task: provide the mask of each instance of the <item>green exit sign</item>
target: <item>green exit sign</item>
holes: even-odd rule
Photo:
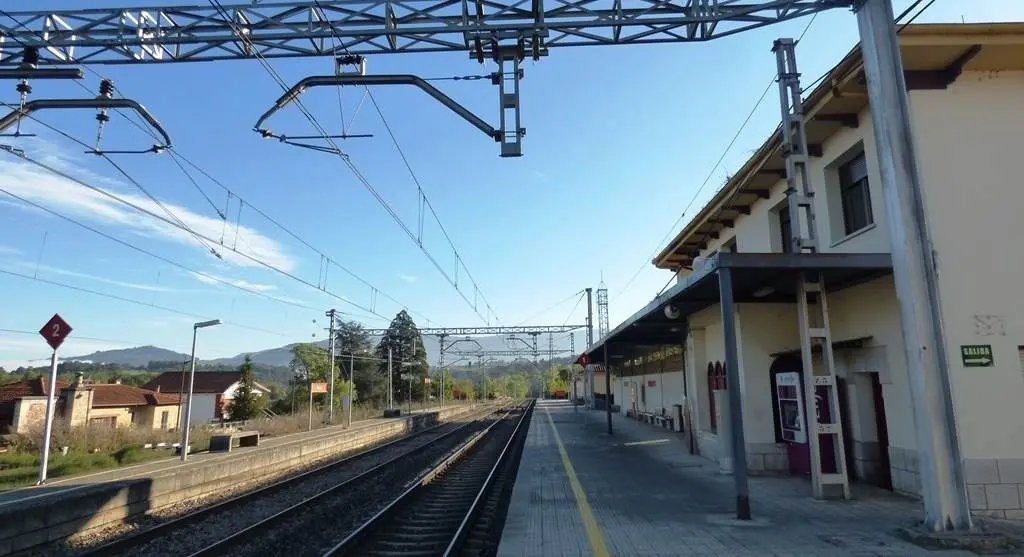
[[[992,349],[991,345],[961,345],[961,352],[962,362],[965,367],[991,367],[994,361]]]

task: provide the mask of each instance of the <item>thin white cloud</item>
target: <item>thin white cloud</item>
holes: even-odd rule
[[[536,171],[533,171],[533,175],[538,179],[543,182],[550,182],[550,180],[548,176],[543,172],[538,170],[534,170]]]
[[[9,255],[20,255],[24,252],[21,250],[10,246],[0,245],[0,254]]]
[[[0,187],[17,195],[79,219],[126,228],[136,234],[164,239],[194,247],[208,253],[190,233],[140,212],[120,202],[24,161],[0,157]],[[224,239],[224,243],[256,259],[287,271],[294,270],[296,262],[278,242],[245,225],[237,226],[239,241],[235,241],[235,226],[225,226],[220,217],[200,214],[182,206],[162,203],[188,227],[200,235],[217,240]],[[125,193],[114,187],[109,179],[100,179],[78,167],[68,169],[68,159],[54,146],[45,142],[36,142],[47,146],[36,158],[76,176],[82,176],[85,181],[94,185],[103,184],[103,190],[157,215],[167,217],[163,209],[141,193]],[[237,265],[254,267],[260,264],[220,246],[218,251],[225,261]],[[206,241],[217,248],[216,242]]]
[[[276,290],[276,285],[270,284],[263,284],[255,283],[242,279],[234,279],[217,275],[210,273],[201,274],[197,273],[189,273],[197,280],[206,284],[216,285],[226,283],[238,287],[259,292],[267,292]]]
[[[400,273],[399,278],[405,282],[410,283],[410,284],[415,282],[419,279],[415,276],[405,274],[401,274]]]

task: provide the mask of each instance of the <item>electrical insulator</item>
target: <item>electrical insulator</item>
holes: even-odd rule
[[[112,81],[109,79],[102,79],[100,83],[99,92],[100,96],[107,97],[112,97],[114,92],[114,87]]]
[[[27,68],[37,68],[39,59],[38,50],[34,47],[26,47],[23,52],[23,58],[22,67]]]

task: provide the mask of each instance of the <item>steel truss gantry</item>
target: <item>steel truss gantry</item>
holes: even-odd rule
[[[492,357],[497,358],[510,357],[514,358],[519,357],[535,357],[542,354],[550,356],[554,355],[571,354],[571,351],[566,349],[550,350],[545,350],[536,352],[526,349],[520,350],[495,350],[473,351],[450,351],[446,352],[447,355],[455,357],[479,357],[483,358]]]
[[[24,46],[38,47],[42,64],[125,64],[244,59],[259,56],[270,58],[451,51],[466,52],[481,61],[495,54],[495,47],[508,44],[535,58],[547,54],[551,47],[705,41],[839,7],[850,7],[851,0],[530,0],[319,0],[224,5],[222,10],[213,5],[124,7],[66,10],[6,11],[9,17],[0,17],[0,66],[18,66]],[[236,28],[245,36],[241,41]]]
[[[458,327],[424,328],[419,329],[420,335],[443,336],[505,335],[526,334],[555,334],[566,333],[586,328],[586,324],[580,325],[529,326],[502,326],[480,327]],[[367,329],[366,332],[371,336],[379,336],[384,334],[388,329]]]
[[[7,16],[0,24],[0,67],[20,64],[25,49],[38,49],[42,64],[122,64],[320,56],[334,56],[336,74],[347,62],[359,67],[357,74],[344,76],[346,83],[363,85],[402,84],[419,86],[500,144],[500,157],[520,157],[526,128],[522,126],[520,103],[521,60],[530,55],[535,61],[557,46],[571,46],[705,41],[851,4],[847,0],[530,0],[320,0],[225,6],[215,0],[209,0],[209,6],[141,7],[1,13]],[[499,95],[499,124],[494,127],[414,76],[365,76],[364,54],[447,51],[467,52],[481,63],[492,58],[498,69],[489,76]],[[258,125],[256,131],[265,137],[284,137]],[[337,146],[299,145],[329,152],[337,151]],[[300,88],[285,96],[290,100],[305,90]],[[314,76],[320,80],[337,80],[340,76]]]

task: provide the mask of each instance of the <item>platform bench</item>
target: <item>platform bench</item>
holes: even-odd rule
[[[236,440],[239,447],[257,447],[259,444],[259,439],[260,435],[258,431],[240,431],[236,432],[211,435],[209,448],[210,452],[230,452]]]

